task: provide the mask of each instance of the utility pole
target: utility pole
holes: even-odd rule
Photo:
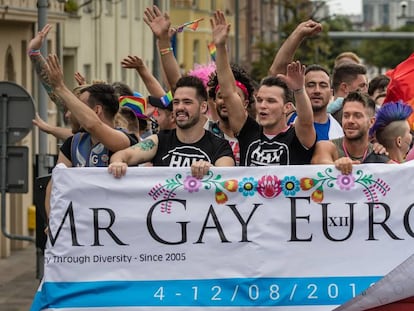
[[[39,131],[39,146],[38,165],[38,169],[37,176],[43,176],[48,174],[47,161],[47,136],[48,134],[42,131]],[[47,122],[48,120],[48,106],[47,94],[44,88],[40,82],[38,82],[38,112],[41,118]],[[47,18],[48,0],[37,0],[38,10],[38,32],[47,24]],[[41,53],[44,57],[47,56],[48,49],[47,48],[47,40],[44,40],[41,49]]]
[[[235,0],[235,62],[238,63],[239,63],[240,54],[239,53],[239,46],[240,48],[239,41],[239,26],[240,28],[239,21],[239,0]]]

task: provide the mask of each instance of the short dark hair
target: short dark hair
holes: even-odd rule
[[[254,101],[254,89],[253,85],[252,80],[244,69],[240,66],[236,64],[231,64],[231,68],[234,78],[245,86],[248,94],[248,98],[245,99],[249,101],[249,105],[253,103]],[[207,86],[210,88],[209,91],[209,97],[213,99],[217,98],[216,97],[216,91],[218,84],[217,72],[215,70],[210,76]]]
[[[113,89],[114,87],[114,92],[116,97],[125,96],[133,96],[133,92],[131,88],[125,83],[118,81],[112,83]]]
[[[276,86],[281,88],[284,90],[284,94],[283,99],[284,97],[284,103],[290,102],[294,103],[294,97],[293,92],[283,80],[277,77],[271,76],[265,78],[261,81],[260,86],[269,86],[267,87]]]
[[[371,96],[373,95],[376,90],[381,90],[379,91],[384,92],[388,85],[390,81],[390,78],[385,75],[378,75],[369,82],[368,90],[368,94]]]
[[[196,91],[196,95],[198,98],[199,102],[207,101],[208,98],[206,89],[204,86],[203,82],[200,78],[193,76],[182,76],[177,82],[174,90],[174,94],[176,90],[181,87],[190,87],[195,89]]]
[[[374,101],[366,95],[360,92],[351,92],[344,98],[343,103],[343,108],[347,102],[354,101],[360,102],[370,113],[371,117],[375,115],[375,101]]]
[[[344,63],[335,68],[332,75],[332,87],[334,91],[334,92],[338,90],[339,86],[344,82],[348,84],[350,83],[357,78],[358,75],[365,75],[367,72],[366,67],[362,65],[358,64],[350,63]]]
[[[119,104],[118,99],[115,95],[114,88],[110,85],[102,83],[96,83],[98,84],[93,84],[81,90],[81,93],[87,92],[90,94],[88,100],[88,104],[92,109],[96,105],[102,105],[104,113],[106,117],[112,120],[115,116],[119,109]]]
[[[322,71],[326,73],[329,78],[330,76],[329,71],[324,67],[318,64],[310,64],[312,65],[308,65],[305,70],[305,76],[308,72],[315,71]]]

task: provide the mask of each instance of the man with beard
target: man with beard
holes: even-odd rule
[[[176,123],[176,129],[161,131],[158,134],[150,136],[146,139],[132,147],[116,152],[111,158],[111,163],[108,168],[108,172],[119,178],[125,174],[128,166],[140,164],[146,162],[152,162],[153,166],[187,167],[191,166],[193,176],[200,178],[207,173],[211,166],[234,166],[234,161],[232,151],[227,141],[216,136],[203,128],[204,122],[202,115],[206,112],[207,106],[207,92],[202,82],[198,77],[187,76],[179,79],[177,82],[172,102],[173,108],[173,113]]]
[[[228,113],[225,102],[221,93],[220,86],[218,82],[217,72],[211,75],[208,85],[209,89],[209,97],[214,100],[214,102],[218,118],[216,122],[210,120],[208,124],[208,130],[220,137],[225,138],[229,143],[232,148],[237,167],[240,163],[240,152],[239,143],[230,126]],[[248,109],[254,102],[253,94],[254,90],[251,80],[244,69],[235,64],[231,64],[231,69],[236,85],[235,91],[243,103],[244,109]]]
[[[319,65],[314,64],[307,67],[305,71],[305,89],[310,99],[312,106],[314,121],[314,125],[317,136],[317,140],[328,140],[343,137],[343,132],[341,126],[331,115],[327,113],[327,109],[331,96],[331,89],[329,73],[326,69]]]
[[[377,154],[373,151],[373,146],[369,141],[369,130],[374,122],[375,108],[374,102],[369,100],[367,96],[358,92],[351,92],[344,98],[343,105],[342,127],[344,132],[344,137],[328,141],[321,141],[317,142],[312,159],[312,164],[335,164],[335,167],[344,174],[351,174],[353,164],[368,163],[387,163],[391,160],[386,156]]]

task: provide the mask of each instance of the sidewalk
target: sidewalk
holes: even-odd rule
[[[39,281],[36,277],[36,250],[35,245],[32,244],[23,250],[17,250],[13,251],[10,257],[4,259],[0,259],[0,311],[29,311],[35,293],[39,285]]]

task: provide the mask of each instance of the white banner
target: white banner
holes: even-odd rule
[[[49,225],[50,233],[45,254],[44,278],[30,310],[161,310],[203,310],[208,309],[245,310],[259,307],[264,310],[332,310],[360,294],[406,260],[413,252],[414,227],[413,164],[398,165],[375,164],[356,166],[352,175],[345,176],[331,166],[297,166],[246,168],[214,168],[202,181],[191,177],[189,169],[147,167],[129,168],[126,177],[117,180],[103,168],[54,168],[53,177],[52,206]],[[414,288],[406,288],[407,296],[414,295]]]

